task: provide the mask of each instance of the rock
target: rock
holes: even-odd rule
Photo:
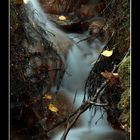
[[[118,70],[118,74],[119,74],[122,85],[123,90],[124,90],[121,96],[121,99],[119,103],[118,102],[118,107],[121,111],[120,118],[119,116],[119,120],[122,124],[122,127],[127,131],[129,132],[130,130],[130,56],[126,57],[128,58],[124,58],[124,60],[123,60],[121,65]]]
[[[99,18],[95,18],[91,23],[89,26],[89,33],[91,37],[91,40],[97,38],[102,42],[104,42],[104,43],[108,41],[111,36],[113,35],[114,31],[113,27],[108,23],[110,22],[105,22],[107,21],[103,18],[97,17]]]
[[[93,5],[94,4],[90,5],[92,4],[81,5],[81,6],[76,12],[76,13],[80,19],[86,20],[94,17],[99,15],[105,6],[105,4],[103,3],[100,3]]]

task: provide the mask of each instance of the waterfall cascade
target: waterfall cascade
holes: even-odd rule
[[[48,20],[46,15],[41,8],[38,1],[36,0],[30,0],[28,4],[27,5],[32,9],[30,10],[36,9],[39,13],[39,15],[36,15],[35,19],[40,22],[45,24],[45,29],[54,34],[56,36],[54,36],[50,34],[50,38],[61,55],[64,56],[64,51],[66,47],[67,53],[66,61],[67,67],[66,72],[63,79],[62,84],[60,91],[61,92],[72,102],[74,98],[76,90],[77,94],[76,99],[74,104],[75,108],[78,108],[81,104],[83,99],[84,93],[84,87],[85,81],[90,71],[103,48],[104,48],[105,44],[96,39],[92,42],[83,41],[79,43],[76,46],[76,42],[77,42],[86,35],[86,33],[82,34],[67,34],[57,28]],[[89,128],[89,120],[92,114],[88,110],[81,115],[82,126],[78,128],[71,129],[71,130],[68,135],[67,140],[110,140],[122,140],[123,138],[121,134],[110,127],[106,119],[106,113],[104,113],[103,117],[99,120],[97,124],[95,126],[95,123],[100,117],[103,114],[104,110],[99,108],[93,120]],[[54,136],[53,140],[58,140],[62,137],[62,132],[56,136]]]

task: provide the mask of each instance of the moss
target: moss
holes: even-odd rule
[[[130,86],[130,56],[126,57],[128,58],[124,58],[121,64],[119,70],[118,68],[118,73],[120,77],[120,79],[122,83],[122,87],[125,89],[129,88]]]
[[[123,60],[121,65],[119,69],[118,68],[118,73],[120,77],[120,82],[121,80],[123,90],[124,90],[121,96],[121,99],[119,103],[118,102],[118,107],[121,112],[121,113],[118,120],[123,124],[125,130],[126,129],[128,132],[130,129],[130,56],[128,57]]]

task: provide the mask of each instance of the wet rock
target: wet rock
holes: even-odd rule
[[[97,18],[95,18],[91,23],[89,26],[89,35],[91,36],[90,39],[91,40],[97,38],[102,42],[107,43],[110,37],[113,35],[114,31],[113,27],[109,24],[110,23],[106,21],[106,19],[99,17]]]
[[[88,19],[93,18],[99,15],[103,9],[104,7],[105,9],[105,4],[103,3],[99,3],[95,4],[91,4],[81,5],[81,6],[76,12],[76,16],[77,14],[79,18],[83,20],[87,20]]]

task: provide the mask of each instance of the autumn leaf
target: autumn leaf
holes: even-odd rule
[[[51,100],[52,98],[52,96],[50,95],[46,95],[42,98],[44,99],[48,99]]]
[[[24,4],[28,4],[29,0],[23,0]]]
[[[54,112],[58,112],[58,108],[52,104],[49,104],[48,107],[50,111]]]
[[[63,16],[59,16],[59,20],[63,21],[66,20],[66,17],[62,15]]]
[[[110,50],[106,50],[101,53],[101,54],[106,57],[110,57],[113,53],[113,50],[108,51]]]
[[[118,73],[114,73],[106,71],[105,72],[101,72],[101,74],[105,79],[106,77],[107,82],[110,82],[108,84],[109,86],[118,85],[119,83],[119,78]]]

